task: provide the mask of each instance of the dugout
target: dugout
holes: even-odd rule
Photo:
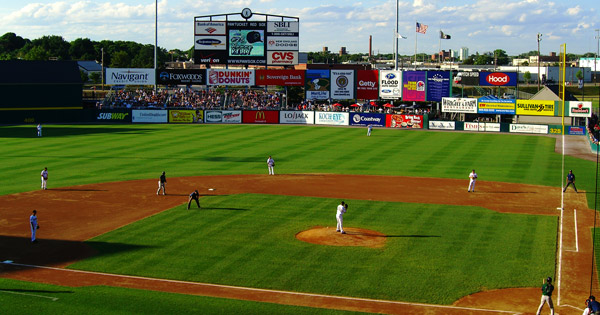
[[[0,61],[0,96],[0,123],[7,124],[38,123],[80,122],[82,118],[82,83],[78,65],[76,61],[34,61],[13,60],[9,61]]]

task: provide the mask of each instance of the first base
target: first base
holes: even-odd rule
[[[216,189],[212,188],[207,189],[210,191],[214,191]]]

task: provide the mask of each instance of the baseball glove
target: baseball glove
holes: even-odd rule
[[[39,229],[40,227],[41,226],[37,225],[36,229]]]

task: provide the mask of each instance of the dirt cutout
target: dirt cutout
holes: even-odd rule
[[[296,237],[298,240],[314,244],[334,246],[359,246],[373,248],[381,248],[385,246],[386,240],[386,235],[376,231],[350,227],[343,228],[347,234],[342,234],[332,227],[326,227],[316,226],[314,228],[297,233]]]

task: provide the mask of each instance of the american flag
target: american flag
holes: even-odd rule
[[[420,23],[418,21],[416,24],[416,32],[424,34],[426,33],[428,26]]]

